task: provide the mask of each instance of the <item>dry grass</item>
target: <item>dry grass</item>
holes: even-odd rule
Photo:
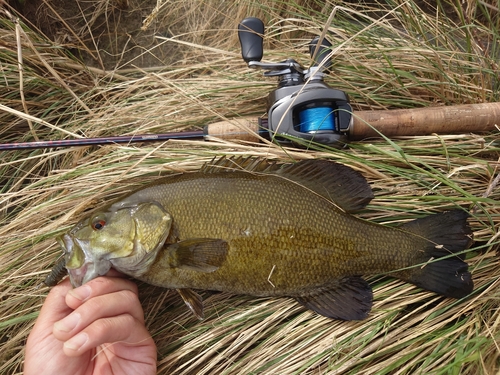
[[[141,294],[148,326],[158,344],[161,374],[495,374],[500,365],[500,284],[497,255],[500,214],[498,206],[499,147],[497,132],[482,135],[468,134],[359,142],[339,151],[320,146],[313,150],[283,149],[277,145],[179,140],[158,144],[5,152],[0,155],[0,374],[22,374],[23,345],[47,292],[37,287],[60,253],[53,237],[72,226],[85,211],[169,172],[194,170],[215,155],[256,155],[273,159],[330,158],[358,168],[373,186],[376,197],[362,217],[391,225],[458,205],[470,208],[476,243],[467,255],[476,285],[473,295],[462,301],[449,300],[382,276],[370,278],[375,292],[375,306],[369,318],[361,322],[334,322],[304,310],[290,299],[264,299],[205,292],[206,320],[197,322],[174,292],[141,284]],[[469,2],[461,7],[443,1],[441,10],[423,14],[413,1],[382,1],[378,4],[334,4],[310,1],[249,3],[186,0],[161,4],[148,27],[170,24],[172,36],[158,38],[158,42],[171,45],[177,56],[172,65],[146,69],[120,63],[111,70],[83,66],[59,45],[45,40],[39,33],[12,21],[4,11],[0,16],[0,69],[2,76],[0,140],[9,141],[176,131],[198,128],[212,121],[240,116],[264,114],[266,96],[276,83],[247,68],[241,60],[235,30],[237,23],[247,15],[259,15],[269,26],[266,41],[265,61],[277,61],[289,55],[307,64],[307,41],[327,28],[334,42],[334,66],[328,82],[348,92],[357,110],[498,101],[498,24],[498,4],[491,1]],[[74,46],[89,39],[88,28],[75,29]],[[85,7],[88,19],[112,8]],[[17,66],[22,57],[22,75]],[[326,22],[333,13],[333,23]]]

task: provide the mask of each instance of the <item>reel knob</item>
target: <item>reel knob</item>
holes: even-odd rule
[[[262,21],[255,17],[248,17],[241,21],[238,27],[238,36],[240,41],[243,60],[248,63],[252,61],[261,61],[263,54],[263,45],[264,25]]]
[[[314,62],[313,67],[321,67],[321,71],[328,71],[332,64],[331,57],[330,59],[329,55],[331,51],[332,44],[325,38],[321,39],[321,44],[319,44],[320,38],[319,36],[315,36],[309,44],[309,49],[310,55]]]

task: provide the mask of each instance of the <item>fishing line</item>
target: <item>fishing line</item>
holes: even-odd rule
[[[300,121],[298,125],[300,132],[309,133],[314,133],[320,131],[328,131],[330,132],[335,130],[335,123],[334,108],[331,106],[323,106],[314,105],[304,108],[299,111],[299,119]]]

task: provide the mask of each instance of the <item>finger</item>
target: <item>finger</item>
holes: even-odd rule
[[[124,278],[128,277],[128,276],[118,271],[113,268],[110,268],[110,269],[106,274],[105,276],[108,277],[117,277]]]
[[[68,315],[71,311],[73,310],[66,305],[65,298],[69,290],[71,290],[71,286],[69,280],[65,280],[60,283],[52,288],[49,293],[42,307],[38,318],[36,323],[44,323],[50,322],[50,325]]]
[[[66,300],[66,304],[73,309],[77,309],[84,302],[94,297],[113,293],[122,290],[128,290],[137,295],[138,291],[137,285],[131,281],[120,277],[98,277],[79,287],[71,290],[67,293]]]
[[[65,297],[67,293],[71,288],[69,280],[66,280],[53,287],[49,293],[41,309],[40,313],[28,338],[27,347],[30,348],[34,345],[52,335],[54,322],[61,320],[70,314],[73,310],[68,307],[65,302]]]
[[[121,290],[116,292],[91,298],[84,303],[73,312],[63,319],[55,323],[53,332],[55,337],[61,341],[65,341],[69,339],[79,332],[99,319],[117,316],[124,314],[130,315],[137,321],[144,325],[144,314],[138,298],[136,294],[129,290]]]
[[[96,320],[82,331],[64,343],[63,349],[65,354],[69,356],[79,356],[87,351],[102,345],[121,345],[126,344],[136,346],[136,347],[154,345],[153,340],[143,324],[130,315],[125,314],[117,316]]]

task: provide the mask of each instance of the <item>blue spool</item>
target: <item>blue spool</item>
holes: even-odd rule
[[[320,131],[335,131],[335,122],[334,111],[332,107],[324,106],[319,107],[306,108],[300,111],[299,116],[300,121],[299,128],[301,132],[308,133],[314,133]]]

